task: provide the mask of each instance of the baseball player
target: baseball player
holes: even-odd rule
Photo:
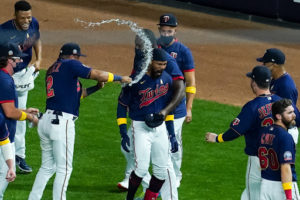
[[[257,61],[261,62],[272,71],[272,78],[270,88],[271,93],[276,94],[281,97],[284,98],[291,99],[294,105],[298,104],[297,103],[298,95],[298,91],[296,87],[295,83],[291,76],[287,73],[285,67],[284,68],[285,61],[285,57],[284,53],[280,50],[275,48],[269,48],[271,49],[267,49],[263,57],[257,58]],[[294,140],[297,145],[298,141],[298,129],[296,126],[294,127],[289,128],[288,132],[292,135]]]
[[[274,125],[261,129],[258,152],[258,156],[260,161],[262,181],[261,186],[260,200],[266,200],[270,199],[275,200],[281,200],[285,199],[289,200],[296,199],[300,199],[295,168],[295,155],[296,151],[295,144],[291,135],[287,131],[288,128],[296,124],[295,120],[296,116],[294,112],[294,108],[290,99],[282,99],[272,104],[272,113],[274,121]]]
[[[45,82],[46,82],[46,93],[47,97],[46,104],[46,111],[40,120],[38,127],[38,132],[41,140],[42,156],[42,165],[38,172],[28,200],[34,200],[41,199],[43,194],[44,188],[49,180],[55,172],[56,175],[53,186],[53,200],[65,200],[67,187],[72,170],[72,165],[75,134],[75,121],[79,114],[80,99],[82,95],[82,90],[81,85],[78,79],[79,77],[83,78],[97,80],[101,85],[101,82],[106,82],[119,81],[125,83],[131,82],[131,78],[126,76],[122,77],[111,73],[92,69],[84,65],[79,61],[80,57],[85,55],[81,54],[81,50],[78,44],[74,43],[66,43],[61,48],[58,60],[47,70]],[[94,87],[91,89],[86,89],[85,95],[90,95],[90,90],[95,91]]]
[[[32,122],[36,125],[39,120],[35,116],[39,110],[34,108],[29,108],[26,110],[18,109],[17,106],[18,101],[17,99],[14,82],[12,77],[13,71],[17,64],[23,60],[20,58],[27,55],[22,53],[17,45],[10,43],[0,44],[0,107],[1,137],[0,141],[1,149],[3,156],[4,157],[0,156],[0,199],[2,200],[5,191],[8,185],[8,183],[14,180],[16,176],[15,171],[15,153],[14,142],[16,127],[16,120],[25,121],[23,120],[28,120]]]
[[[152,200],[157,199],[158,193],[168,175],[167,170],[169,151],[169,142],[167,130],[164,121],[166,115],[161,112],[167,105],[171,99],[171,95],[172,79],[170,75],[164,71],[167,64],[167,53],[161,49],[155,48],[153,51],[153,58],[147,72],[137,84],[135,84],[131,87],[125,87],[120,94],[118,108],[118,121],[126,120],[127,108],[129,111],[129,116],[132,121],[131,125],[132,137],[132,144],[135,157],[135,166],[129,178],[129,186],[127,196],[127,200],[133,200],[136,192],[143,178],[148,172],[149,164],[151,159],[153,174],[150,181],[149,187],[146,191],[144,199],[147,200]],[[127,147],[131,146],[128,136],[127,137],[126,122],[119,125],[122,138],[122,147],[128,151]],[[149,124],[148,119],[149,114],[153,114],[160,117],[156,125]],[[174,132],[170,136],[173,149],[172,150],[176,151],[176,140]]]
[[[9,36],[9,42],[19,44],[23,52],[27,54],[27,56],[23,58],[23,62],[19,63],[15,69],[14,68],[15,73],[13,77],[15,82],[17,91],[18,99],[18,108],[26,109],[27,98],[28,96],[28,91],[34,87],[33,76],[32,76],[34,72],[39,70],[42,58],[42,47],[40,37],[39,28],[39,24],[36,18],[32,17],[32,12],[31,5],[26,1],[22,0],[16,2],[14,7],[15,7],[14,19],[8,21],[0,25],[0,30]],[[28,166],[25,160],[25,145],[26,121],[17,121],[17,128],[15,137],[16,159],[16,163],[21,172],[28,173],[32,172],[32,168]],[[31,61],[32,57],[32,47],[35,51],[36,59],[33,65],[35,67],[27,67]],[[33,75],[38,75],[36,73]]]
[[[242,195],[241,199],[255,200],[259,200],[261,178],[260,171],[259,160],[257,156],[257,145],[259,136],[257,131],[262,127],[272,125],[273,123],[271,108],[272,103],[280,99],[280,97],[270,92],[269,88],[271,80],[271,72],[267,67],[263,66],[257,66],[253,68],[252,72],[247,73],[247,76],[251,78],[251,87],[253,92],[256,96],[255,98],[244,105],[240,113],[232,122],[229,129],[224,133],[218,135],[210,132],[206,133],[206,141],[214,143],[221,143],[225,141],[230,141],[235,139],[242,135],[245,137],[245,141],[246,145],[245,150],[246,155],[248,155],[248,162],[246,174],[246,188]]]
[[[163,113],[167,113],[174,109],[183,97],[184,91],[183,76],[178,67],[174,58],[167,54],[167,65],[165,71],[172,77],[173,81],[173,86],[172,88],[173,96],[171,101],[166,108],[162,110]],[[161,195],[162,199],[171,199],[175,200],[178,199],[178,195],[177,191],[176,182],[175,171],[174,173],[173,165],[170,159],[168,165],[168,170],[169,176],[166,180],[161,189]],[[128,190],[128,180],[130,175],[134,168],[134,153],[131,145],[128,152],[121,148],[121,150],[125,157],[127,162],[125,173],[125,179],[121,182],[118,183],[118,188]],[[136,35],[135,44],[136,47],[135,50],[134,67],[132,73],[133,76],[141,71],[141,66],[144,61],[144,55],[141,49],[144,42]],[[152,48],[157,48],[156,38],[154,34],[151,30],[147,29],[142,29],[152,44]],[[144,191],[140,196],[143,198],[145,192],[149,185],[149,182],[151,177],[149,173],[143,179],[142,184]],[[127,134],[131,142],[132,140],[132,136],[131,129],[129,129]],[[165,112],[166,109],[170,111]]]
[[[186,46],[181,43],[175,38],[177,25],[178,25],[176,17],[172,14],[168,13],[160,16],[159,25],[158,29],[160,34],[160,38],[158,40],[158,44],[174,58],[175,58],[178,65],[180,69],[184,75],[185,84],[186,96],[179,105],[176,109],[174,115],[175,119],[174,120],[175,131],[176,137],[179,143],[179,152],[172,154],[172,160],[177,179],[177,186],[180,187],[180,182],[182,178],[181,166],[182,162],[182,127],[184,120],[188,123],[192,121],[192,106],[194,97],[196,92],[195,71],[194,62],[193,57],[190,50]]]

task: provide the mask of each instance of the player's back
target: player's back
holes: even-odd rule
[[[260,129],[260,138],[259,143],[258,154],[262,171],[262,178],[269,180],[276,181],[281,181],[281,174],[280,165],[284,163],[290,163],[292,171],[293,177],[293,181],[297,180],[295,169],[295,144],[291,135],[282,127],[278,125],[274,124],[274,125]]]
[[[245,136],[245,144],[246,142],[245,153],[248,155],[253,156],[257,156],[257,149],[259,133],[258,133],[260,128],[265,126],[269,126],[273,124],[272,111],[271,109],[272,103],[282,98],[276,95],[262,95],[255,98],[247,103],[243,106],[242,110],[235,120],[231,124],[231,128],[238,133]]]
[[[65,59],[59,59],[47,70],[46,77],[46,91],[47,95],[46,108],[47,109],[55,110],[69,113],[77,116],[79,107],[78,105],[81,94],[81,89],[80,84],[78,80],[78,77],[84,78],[88,78],[91,69],[82,65],[82,63],[77,60]]]

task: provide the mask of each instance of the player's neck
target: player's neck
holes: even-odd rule
[[[272,76],[274,80],[275,78],[275,80],[279,78],[286,73],[286,71],[284,67],[277,67],[279,68],[274,68],[272,72]]]
[[[286,130],[287,130],[287,127],[283,124],[281,120],[278,120],[274,123],[279,126],[280,126]]]
[[[269,89],[257,89],[256,94],[257,98],[259,96],[264,96],[272,94],[271,93]]]

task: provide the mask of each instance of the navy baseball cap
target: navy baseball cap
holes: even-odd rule
[[[27,54],[22,52],[17,44],[11,43],[6,43],[4,44],[0,44],[0,57],[25,57],[29,55]]]
[[[271,73],[270,69],[266,68],[268,67],[262,66],[257,66],[253,68],[252,72],[249,72],[245,75],[248,77],[252,79],[256,82],[265,83],[269,83],[271,80]]]
[[[155,48],[154,50],[153,48],[153,59],[151,60],[160,61],[167,61],[167,54],[163,49],[159,48]]]
[[[176,17],[173,14],[169,13],[168,14],[164,14],[160,16],[160,19],[159,24],[156,25],[165,26],[177,27],[178,24],[177,21]]]
[[[78,44],[74,43],[66,43],[61,47],[60,51],[60,55],[74,55],[87,57],[85,56],[87,55],[81,54],[81,50]]]
[[[285,57],[284,53],[280,50],[275,48],[269,48],[271,49],[267,49],[263,57],[255,59],[259,62],[261,62],[265,63],[270,62],[278,64],[284,64],[285,62]]]

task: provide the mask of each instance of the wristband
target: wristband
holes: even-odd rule
[[[220,134],[216,137],[216,142],[220,143],[224,142],[223,138],[223,134],[224,133]]]
[[[117,120],[118,126],[122,125],[123,124],[127,124],[127,118],[118,118]]]
[[[186,87],[186,93],[190,93],[195,94],[196,92],[196,87],[192,86],[190,87]]]
[[[6,140],[0,141],[0,146],[10,143],[10,142],[9,138],[4,139]]]
[[[166,119],[164,120],[167,121],[174,121],[174,115],[167,115]]]
[[[122,80],[122,76],[116,75],[114,75],[114,77],[113,81],[121,81]]]
[[[114,74],[109,72],[108,73],[108,78],[107,82],[113,82],[114,80]]]
[[[288,182],[286,183],[282,183],[282,186],[284,190],[286,197],[286,199],[292,199],[292,182]]]
[[[26,113],[23,111],[21,111],[21,115],[19,119],[17,120],[22,121],[23,121],[27,119],[27,113]]]

